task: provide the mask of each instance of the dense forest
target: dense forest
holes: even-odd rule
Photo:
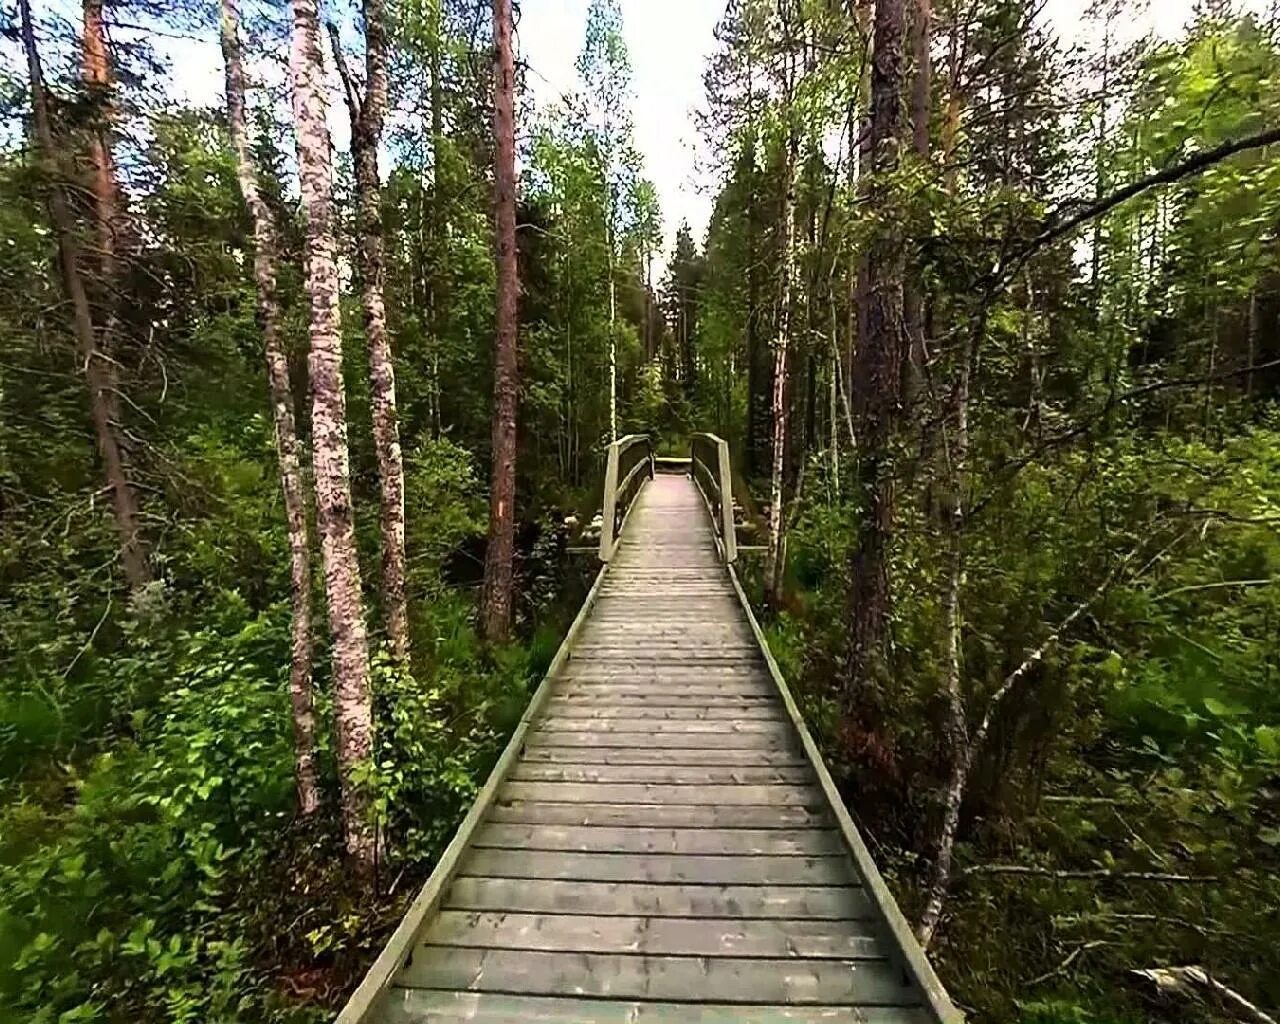
[[[671,248],[631,122],[637,105],[619,0],[590,0],[580,39],[576,89],[536,104],[518,34],[535,0],[289,0],[17,2],[0,12],[0,269],[0,1020],[54,1022],[328,1021],[383,944],[484,782],[573,616],[594,568],[582,542],[599,507],[604,450],[620,434],[649,433],[666,453],[687,454],[691,432],[715,431],[731,443],[744,567],[776,654],[860,828],[955,1001],[972,1020],[1046,1024],[1271,1019],[1280,1005],[1280,18],[1274,7],[1197,0],[1186,24],[1144,35],[1138,0],[1094,0],[1074,46],[1034,0],[730,0],[717,29],[697,106],[715,196],[705,237],[682,224]],[[225,80],[211,106],[189,99],[189,46],[210,52]]]

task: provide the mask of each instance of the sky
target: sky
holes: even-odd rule
[[[633,109],[636,143],[645,160],[647,176],[654,182],[660,198],[668,249],[682,220],[688,220],[696,240],[702,241],[713,202],[712,183],[698,173],[695,111],[703,102],[702,73],[707,55],[715,48],[713,30],[725,6],[724,0],[620,0],[626,41],[633,70]],[[580,49],[588,0],[522,0],[517,39],[521,57],[529,66],[528,85],[539,105],[552,102],[576,84],[575,60]],[[1134,37],[1149,29],[1171,38],[1188,22],[1195,0],[1151,0],[1146,11],[1127,29]],[[1064,43],[1083,42],[1090,29],[1084,15],[1091,0],[1048,0],[1045,14]]]
[[[725,0],[620,0],[626,41],[633,70],[632,107],[636,143],[645,163],[645,173],[657,187],[664,221],[666,248],[670,248],[680,223],[687,220],[696,240],[702,241],[712,207],[714,184],[700,168],[710,162],[699,159],[695,112],[704,102],[702,75],[706,59],[716,45],[713,31],[725,7]],[[582,44],[588,0],[521,0],[516,36],[519,57],[528,67],[527,83],[539,107],[549,105],[577,86],[575,63]],[[161,40],[159,47],[172,61],[176,91],[195,103],[221,103],[222,67],[216,39]],[[1195,0],[1148,0],[1145,13],[1132,19],[1127,32],[1132,38],[1150,29],[1168,38],[1177,34],[1189,19]],[[1084,42],[1091,30],[1084,13],[1092,0],[1046,0],[1045,16],[1065,43]],[[335,90],[332,97],[330,119],[336,146],[345,147],[349,135],[345,110]],[[36,7],[74,17],[75,0],[36,0]],[[1274,0],[1247,0],[1251,7],[1265,11]]]

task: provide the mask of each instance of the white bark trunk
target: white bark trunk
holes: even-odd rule
[[[339,302],[339,282],[333,224],[332,174],[317,0],[292,0],[293,22],[290,64],[300,186],[308,254],[306,279],[310,302],[310,353],[308,361],[312,394],[313,461],[318,522],[331,633],[337,749],[346,850],[358,872],[367,876],[376,869],[378,846],[367,789],[356,781],[373,755],[373,720],[363,603],[351,497]]]
[[[271,212],[262,198],[247,132],[245,106],[246,88],[239,35],[239,0],[221,0],[221,43],[224,56],[229,133],[236,158],[239,187],[254,223],[254,269],[275,432],[276,449],[288,530],[291,560],[291,604],[292,616],[290,688],[295,744],[295,772],[299,809],[303,817],[315,812],[320,802],[315,761],[315,722],[312,685],[311,588],[310,549],[306,517],[307,513],[288,363],[283,344],[283,315],[277,295],[278,242]]]
[[[782,215],[782,261],[779,305],[780,323],[774,346],[774,367],[771,406],[773,426],[772,458],[767,526],[768,531],[765,572],[766,602],[775,610],[781,606],[785,573],[784,545],[783,492],[786,448],[788,437],[787,379],[789,370],[789,345],[792,328],[792,296],[794,271],[795,171],[797,142],[794,126],[789,124]],[[792,53],[788,58],[784,114],[789,120],[792,116],[790,105],[795,73],[795,57]]]

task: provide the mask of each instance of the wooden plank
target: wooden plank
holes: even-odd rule
[[[756,734],[783,740],[790,736],[790,730],[780,723],[766,720],[734,720],[712,721],[696,719],[681,719],[677,720],[630,718],[603,718],[599,719],[544,715],[539,722],[541,729],[549,731],[590,733],[600,735],[629,732],[650,736],[669,734]]]
[[[753,828],[793,829],[828,825],[832,820],[824,808],[782,807],[737,805],[725,806],[656,804],[558,803],[515,801],[498,803],[490,811],[489,821],[508,823],[614,826]]]
[[[473,839],[473,847],[519,850],[622,853],[656,853],[686,855],[838,856],[843,852],[838,833],[831,829],[798,829],[794,830],[693,827],[688,828],[531,825],[495,823],[481,827]]]
[[[633,747],[644,743],[653,748],[684,748],[699,749],[707,745],[707,739],[694,734],[651,735],[647,733],[619,732],[608,734],[597,734],[541,729],[529,734],[530,743],[557,746],[608,747]],[[771,736],[749,733],[718,736],[714,744],[721,749],[785,750],[793,748],[794,740],[786,734]]]
[[[556,696],[565,699],[584,697],[601,699],[620,698],[642,698],[661,704],[668,697],[702,698],[703,702],[719,702],[723,699],[776,699],[765,681],[755,676],[683,678],[672,675],[613,674],[603,677],[575,676],[562,681],[555,691]]]
[[[571,709],[580,714],[615,714],[625,718],[624,709],[702,712],[731,715],[735,710],[777,714],[785,718],[783,711],[774,698],[764,694],[731,692],[709,696],[680,692],[611,694],[607,692],[580,691],[570,696],[557,690],[546,706],[547,713]]]
[[[669,1000],[691,999],[724,1003],[778,1002],[795,1004],[874,1005],[909,1005],[919,1002],[913,988],[903,984],[900,974],[883,959],[847,960],[818,960],[672,957],[474,949],[440,946],[421,951],[404,970],[398,983],[410,987],[539,995],[570,993],[591,997]]]
[[[815,807],[823,804],[822,794],[814,787],[802,785],[710,785],[694,787],[658,784],[607,784],[509,781],[503,789],[502,799],[553,802],[567,802],[641,804],[659,803],[722,806],[748,804],[754,805]]]
[[[648,701],[600,705],[585,701],[554,699],[546,705],[543,721],[558,719],[579,719],[595,721],[617,719],[727,721],[756,720],[786,722],[781,708],[772,703],[760,702],[750,705],[737,704],[725,706],[700,703],[666,705]]]
[[[812,1004],[807,1006],[696,1004],[648,1001],[640,1002],[615,999],[601,1000],[572,997],[515,996],[503,994],[397,988],[388,1002],[386,1024],[544,1024],[548,1022],[582,1024],[760,1024],[925,1024],[931,1019],[922,1009],[907,1007],[841,1007]]]
[[[736,856],[518,851],[472,848],[459,871],[469,877],[552,879],[576,881],[632,881],[665,884],[682,883],[728,885],[849,885],[856,879],[845,857]]]
[[[525,749],[524,764],[547,763],[641,765],[780,767],[809,766],[798,751],[789,749],[782,750],[691,748],[608,747],[604,748],[560,747],[546,745],[530,746]]]
[[[732,957],[805,958],[817,959],[866,958],[882,955],[877,938],[851,921],[717,918],[698,919],[631,916],[545,915],[490,912],[443,911],[434,919],[423,940],[427,944],[488,948],[599,953]]]
[[[555,678],[567,662],[572,646],[588,617],[607,574],[607,565],[601,569],[526,710],[472,806],[433,870],[389,940],[335,1020],[335,1024],[360,1024],[368,1019],[402,964],[412,951],[419,931],[429,916],[438,906],[441,897],[456,873],[473,832],[490,809],[521,751],[532,722],[550,696]]]
[[[960,1024],[964,1017],[955,1007],[915,938],[914,934],[879,872],[830,775],[768,644],[734,569],[730,565],[728,574],[744,613],[756,637],[770,674],[801,741],[802,748],[813,766],[821,791],[837,822],[859,877],[867,888],[871,899],[879,914],[882,927],[935,1019],[946,1024]]]
[[[519,763],[511,776],[513,781],[527,781],[658,784],[703,786],[708,785],[809,784],[814,780],[808,767],[794,768],[747,766],[704,766],[564,764],[526,763]]]
[[[683,917],[688,918],[724,917],[847,920],[864,920],[874,911],[858,886],[706,885],[597,882],[457,877],[443,902],[444,909],[529,913]]]

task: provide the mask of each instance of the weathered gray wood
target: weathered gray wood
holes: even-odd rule
[[[539,995],[574,993],[581,996],[633,999],[679,1000],[693,998],[712,1002],[733,1003],[773,1002],[799,1004],[872,1005],[912,1005],[919,1001],[912,988],[904,984],[900,974],[882,959],[833,961],[641,956],[432,947],[413,959],[397,980],[404,986]]]
[[[845,857],[788,857],[556,852],[491,850],[472,848],[460,869],[462,874],[473,877],[557,879],[583,881],[637,881],[667,884],[680,883],[728,885],[848,885],[856,880]]]
[[[444,908],[477,911],[702,918],[715,917],[863,920],[874,912],[859,886],[751,886],[735,885],[623,883],[457,877],[443,902]]]
[[[832,820],[823,808],[783,807],[740,805],[721,806],[660,804],[558,803],[516,801],[498,803],[491,810],[488,821],[508,823],[619,826],[748,828],[771,828],[787,830],[829,825]]]
[[[663,803],[720,806],[747,804],[774,806],[823,806],[821,794],[812,787],[803,785],[713,785],[694,787],[657,784],[607,784],[510,781],[500,794],[503,800],[636,804]]]
[[[749,766],[708,766],[543,764],[526,762],[517,766],[511,777],[514,781],[668,784],[673,785],[736,785],[777,784],[800,785],[813,783],[812,775],[808,767],[788,768]]]
[[[342,1024],[423,1021],[727,1021],[829,1020],[865,1024],[938,1024],[947,1010],[930,991],[927,1007],[920,972],[885,914],[883,881],[864,889],[861,854],[849,841],[850,821],[812,746],[732,572],[725,574],[697,495],[687,480],[667,477],[640,488],[609,566],[592,590],[590,618],[579,616],[570,653],[567,643],[504,756],[505,766],[465,826],[469,839],[427,885],[434,893],[426,910],[402,924],[390,969]]]
[[[495,823],[482,826],[473,839],[473,847],[522,850],[619,853],[661,853],[687,855],[840,856],[842,849],[839,834],[832,829],[796,829],[792,830],[652,827],[525,825]]]
[[[921,993],[922,1000],[938,1021],[959,1023],[963,1017],[953,1004],[918,943],[905,918],[880,874],[837,789],[769,647],[735,571],[730,566],[729,575],[745,615],[757,638],[772,679],[777,687],[806,755],[812,763],[822,792],[836,819],[860,878],[878,912],[887,943],[906,969],[906,973]]]
[[[595,721],[617,719],[680,720],[725,721],[760,720],[786,722],[780,710],[771,703],[758,702],[753,705],[708,706],[704,703],[667,705],[649,701],[600,705],[584,700],[553,700],[547,704],[543,721],[558,719],[577,719]]]
[[[683,749],[639,747],[632,748],[618,747],[597,748],[540,746],[528,745],[522,761],[527,764],[548,762],[553,763],[588,764],[712,766],[777,767],[809,766],[798,750],[721,749],[708,747]]]
[[[777,1024],[925,1024],[933,1018],[921,1007],[861,1007],[758,1005],[693,1004],[668,1002],[529,996],[398,988],[388,1006],[387,1024],[544,1024],[548,1022],[583,1024]]]
[[[437,907],[443,893],[455,875],[474,831],[489,810],[519,755],[533,719],[537,717],[550,694],[554,681],[566,662],[575,639],[586,621],[607,574],[607,566],[600,570],[578,614],[575,618],[524,714],[472,806],[425,884],[416,897],[390,939],[336,1019],[334,1024],[364,1024],[373,1013],[395,974],[412,950],[419,930]]]
[[[660,704],[666,702],[664,698],[701,698],[702,702],[741,699],[768,699],[771,695],[765,684],[755,679],[713,678],[692,679],[686,682],[674,681],[668,677],[649,679],[641,674],[595,679],[579,677],[564,681],[556,690],[556,697],[569,700],[582,698],[604,700],[641,698]]]
[[[836,959],[877,957],[877,939],[869,933],[860,933],[855,922],[805,919],[793,920],[769,920],[730,918],[705,918],[699,919],[639,916],[550,915],[491,912],[441,911],[423,936],[426,944],[489,948],[600,953],[698,956]]]
[[[530,742],[534,744],[558,746],[607,747],[634,747],[645,743],[652,748],[678,748],[701,749],[708,745],[707,739],[696,734],[680,734],[652,735],[640,732],[617,732],[606,734],[582,733],[549,729],[540,729],[530,734]],[[716,736],[715,746],[720,749],[745,749],[774,750],[793,749],[794,739],[784,734],[779,737],[750,733]]]
[[[652,735],[671,734],[711,734],[752,733],[784,740],[791,736],[788,727],[780,722],[754,719],[714,721],[695,719],[590,718],[584,719],[575,717],[546,715],[541,718],[539,724],[542,730],[586,732],[601,735],[626,732]]]

